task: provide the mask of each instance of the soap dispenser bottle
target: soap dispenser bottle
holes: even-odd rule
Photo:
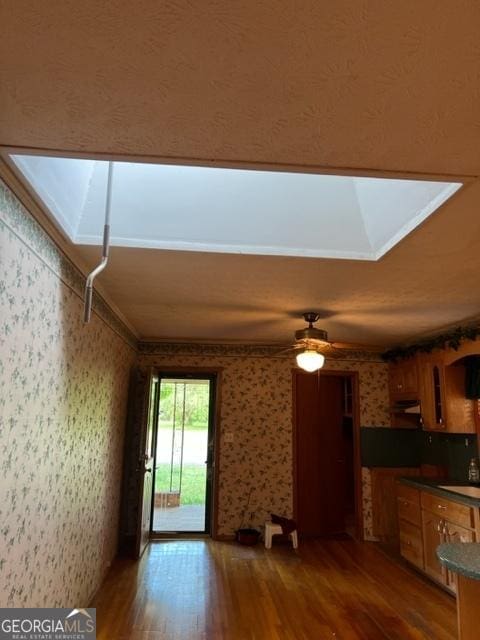
[[[480,470],[476,458],[471,458],[468,469],[468,481],[472,484],[480,484]]]

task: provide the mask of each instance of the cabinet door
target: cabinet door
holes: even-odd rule
[[[445,376],[446,416],[447,432],[466,433],[476,433],[475,417],[474,413],[475,409],[474,401],[470,400],[465,397],[465,366],[461,363],[454,363],[444,368]]]
[[[447,542],[457,543],[459,542],[464,543],[475,542],[475,535],[473,531],[446,521],[445,524],[445,538]],[[446,585],[454,592],[456,592],[456,585],[455,574],[447,569],[446,576]]]
[[[445,407],[445,381],[444,366],[440,357],[425,356],[421,360],[420,368],[422,381],[421,388],[421,406],[423,429],[446,431]]]
[[[391,399],[394,401],[396,397],[397,398],[402,396],[404,392],[404,371],[403,367],[401,363],[392,363],[389,367],[389,386]]]
[[[404,362],[403,374],[403,378],[405,393],[411,396],[418,396],[418,383],[417,362],[417,358],[412,358]]]
[[[423,545],[421,529],[407,521],[400,519],[399,524],[400,552],[404,558],[421,569],[424,570],[423,555]]]
[[[424,568],[426,573],[435,580],[440,583],[446,585],[446,570],[439,562],[436,552],[438,545],[444,541],[444,537],[442,533],[444,522],[441,518],[424,510],[423,509],[422,515],[424,554]]]
[[[418,396],[418,386],[417,363],[416,357],[396,363],[391,363],[389,370],[389,380],[390,396],[392,401],[404,399],[416,399]]]

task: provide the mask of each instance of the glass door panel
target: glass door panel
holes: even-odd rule
[[[155,533],[178,532],[204,532],[208,530],[208,491],[209,465],[212,461],[208,446],[212,422],[211,391],[212,379],[202,379],[161,377],[160,384],[159,416],[156,443],[154,513],[152,520],[152,529]]]

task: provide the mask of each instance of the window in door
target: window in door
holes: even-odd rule
[[[209,533],[214,462],[214,415],[215,375],[206,375],[201,377],[185,376],[161,376],[155,450],[153,511],[152,509],[152,533],[183,533],[188,532]]]

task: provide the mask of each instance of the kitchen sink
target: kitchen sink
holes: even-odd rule
[[[480,499],[480,487],[468,486],[447,486],[441,485],[437,488],[443,489],[457,493],[467,496]]]

